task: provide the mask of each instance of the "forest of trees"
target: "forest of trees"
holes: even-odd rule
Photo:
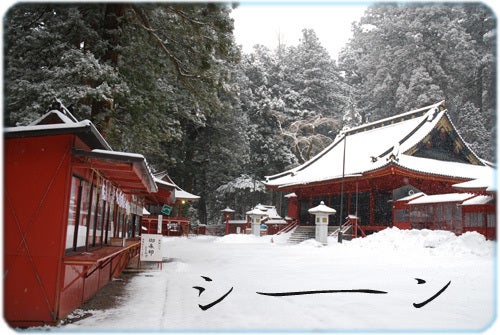
[[[274,174],[304,162],[330,143],[340,130],[414,109],[445,99],[453,121],[468,144],[484,159],[495,161],[496,119],[496,19],[491,9],[479,4],[375,4],[369,7],[359,22],[352,23],[353,36],[335,62],[324,48],[313,30],[304,27],[299,43],[293,46],[280,44],[274,51],[257,44],[251,53],[245,54],[235,42],[230,14],[233,7],[228,3],[110,3],[21,3],[11,8],[4,17],[4,126],[26,125],[46,112],[55,97],[62,101],[78,119],[91,119],[114,149],[144,154],[154,171],[167,171],[177,185],[202,197],[189,212],[196,222],[215,223],[221,219],[220,210],[229,206],[241,214],[259,202],[280,205],[283,195],[266,191],[262,183],[265,176]]]

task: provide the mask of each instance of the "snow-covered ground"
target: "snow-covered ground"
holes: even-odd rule
[[[496,244],[477,233],[468,233],[457,237],[450,232],[422,230],[401,230],[391,228],[370,236],[339,244],[331,237],[326,247],[311,240],[295,245],[286,244],[287,235],[259,237],[248,235],[230,235],[223,237],[164,237],[162,248],[167,261],[162,269],[139,273],[127,286],[128,299],[114,309],[96,312],[91,317],[57,327],[57,331],[199,331],[339,331],[482,331],[490,327],[496,320]],[[360,292],[320,293],[286,296],[267,296],[256,293],[296,292],[330,290],[355,290],[359,289],[377,290],[387,292],[378,294]],[[412,304],[427,302],[423,307],[417,308]],[[200,306],[208,306],[203,311]]]

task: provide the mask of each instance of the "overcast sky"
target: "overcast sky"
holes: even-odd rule
[[[350,3],[346,1],[337,3],[333,2],[327,4],[302,2],[298,3],[286,2],[279,4],[275,2],[271,5],[264,2],[241,2],[239,6],[233,10],[232,16],[235,21],[235,28],[234,32],[237,44],[242,45],[244,52],[250,52],[255,44],[262,44],[274,50],[278,44],[278,40],[287,45],[297,45],[302,35],[301,31],[305,28],[314,30],[321,43],[329,52],[332,58],[336,59],[338,54],[348,41],[351,36],[351,24],[361,18],[369,3]]]
[[[255,44],[262,44],[273,50],[277,47],[279,40],[286,45],[297,45],[303,28],[310,28],[314,30],[321,43],[329,52],[333,59],[337,59],[339,53],[352,36],[351,29],[352,22],[359,21],[370,4],[383,2],[385,1],[364,1],[334,0],[330,1],[322,0],[305,1],[295,0],[286,1],[280,0],[269,1],[257,0],[242,0],[237,8],[233,10],[232,16],[235,21],[235,28],[234,32],[237,44],[242,45],[244,52],[250,52]],[[499,0],[483,0],[479,2],[488,6],[498,15]],[[397,2],[431,3],[434,1],[426,0],[411,1],[401,0]],[[459,3],[476,1],[472,0],[453,1],[444,0],[444,2]]]

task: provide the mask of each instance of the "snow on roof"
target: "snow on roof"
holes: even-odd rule
[[[263,223],[268,224],[287,224],[287,222],[283,219],[267,219],[269,220],[263,221]]]
[[[176,188],[174,191],[175,193],[175,198],[181,200],[195,200],[200,199],[200,196],[195,195],[181,189]]]
[[[77,122],[47,124],[33,124],[26,126],[8,127],[4,129],[4,136],[7,138],[12,137],[24,137],[47,136],[66,134],[77,134],[87,142],[90,147],[94,147],[99,146],[105,149],[111,150],[111,146],[107,142],[102,136],[90,120],[84,120]]]
[[[456,184],[452,185],[454,188],[462,190],[485,190],[489,192],[496,192],[497,189],[496,184],[496,178],[495,174],[491,173],[469,181]]]
[[[424,204],[433,203],[456,202],[462,202],[467,199],[474,197],[474,195],[469,193],[451,193],[447,194],[426,195],[413,200],[407,203],[411,205]]]
[[[268,224],[283,224],[287,223],[278,213],[276,207],[271,205],[263,205],[259,203],[258,205],[254,207],[251,211],[246,212],[246,215],[259,215],[263,217],[262,222]]]
[[[281,217],[278,213],[275,207],[273,205],[272,207],[267,209],[267,216],[271,219],[281,219]]]
[[[422,192],[416,192],[418,193],[411,194],[405,197],[399,199],[396,201],[408,201],[413,199],[418,198],[422,196],[425,196],[426,194]]]
[[[259,203],[259,204],[254,207],[254,209],[262,211],[265,215],[267,217],[270,219],[282,219],[280,215],[279,215],[275,206],[271,205],[263,205]]]
[[[382,168],[390,164],[397,164],[408,169],[429,174],[465,178],[476,178],[492,171],[492,168],[469,164],[445,162],[432,159],[415,157],[402,154],[423,140],[446,114],[446,109],[439,110],[443,101],[433,105],[348,130],[341,133],[333,142],[317,155],[302,165],[282,173],[266,177],[266,185],[272,187],[284,187],[337,179],[343,176],[347,178],[360,176],[364,173]],[[345,170],[342,163],[345,155]],[[391,153],[395,156],[391,159]]]
[[[155,183],[166,186],[173,188],[177,187],[176,186],[176,185],[163,180],[156,177],[154,177],[154,179]]]
[[[336,210],[325,205],[323,201],[321,201],[321,203],[317,206],[309,209],[308,212],[312,214],[318,214],[323,213],[328,214],[332,214],[336,213]]]
[[[259,204],[255,206],[255,208],[263,211],[266,211],[271,207],[273,206],[266,206],[259,203]]]
[[[98,154],[102,154],[110,156],[114,156],[117,158],[126,158],[140,161],[145,160],[145,157],[141,154],[125,152],[115,151],[109,150],[95,149],[91,151]]]
[[[34,121],[29,124],[29,126],[48,124],[59,124],[63,123],[65,124],[78,123],[78,120],[72,115],[68,112],[68,114],[62,112],[58,110],[51,110]]]
[[[158,188],[150,167],[146,159],[142,154],[109,150],[94,149],[90,152],[95,153],[109,157],[119,160],[134,161],[140,163],[143,170],[143,176],[147,179],[147,183],[151,185],[149,186],[152,192],[157,192]]]
[[[493,169],[488,166],[484,166],[462,163],[436,160],[411,156],[405,155],[401,155],[399,160],[396,164],[408,170],[442,176],[465,178],[463,179],[472,178],[480,178],[486,175],[493,173]]]
[[[255,208],[251,210],[246,212],[247,215],[260,215],[262,216],[267,214],[267,213],[259,209]]]
[[[176,184],[175,183],[165,170],[161,172],[155,174],[155,180],[157,183],[172,187],[174,188],[175,198],[177,200],[186,200],[188,201],[200,199],[200,196],[196,195],[195,195],[184,190]]]
[[[387,164],[385,157],[378,157],[386,150],[393,147],[397,142],[401,140],[421,123],[426,120],[425,115],[411,118],[406,112],[405,114],[409,118],[396,123],[394,119],[387,120],[388,124],[381,122],[372,123],[361,127],[357,127],[345,132],[342,136],[338,136],[334,142],[313,158],[307,162],[291,170],[280,174],[268,177],[267,184],[271,186],[276,185],[285,185],[304,184],[316,181],[328,180],[338,178],[343,175],[343,168],[342,163],[344,155],[344,143],[346,161],[344,175],[357,175],[363,172],[379,168]]]
[[[486,188],[486,191],[489,193],[496,193],[497,191],[497,185],[496,183],[492,186],[490,186]]]
[[[87,159],[92,164],[104,162],[105,167],[100,167],[105,170],[105,172],[101,171],[107,178],[115,182],[123,187],[129,187],[129,184],[139,181],[142,186],[146,188],[149,193],[156,193],[158,189],[145,157],[143,155],[125,152],[121,152],[109,150],[96,149],[89,151],[81,149],[73,149],[72,152],[73,155]],[[116,164],[123,164],[123,163],[132,165],[134,169],[123,171],[118,171],[113,168],[109,169],[109,165],[113,166]],[[124,178],[123,174],[128,175]]]
[[[224,208],[226,209],[221,210],[221,212],[228,213],[233,213],[236,211],[228,207]]]
[[[68,109],[64,107],[60,101],[56,98],[56,102],[62,110],[51,110],[27,126],[11,127],[4,129],[4,137],[26,137],[49,136],[68,134],[75,134],[85,142],[90,147],[91,151],[82,150],[78,150],[78,154],[90,158],[94,158],[117,161],[122,161],[138,163],[140,171],[140,178],[149,192],[157,192],[157,187],[155,183],[149,166],[144,156],[140,154],[125,152],[113,151],[110,146],[91,121],[87,120],[79,121],[72,115]]]
[[[83,120],[83,121],[68,123],[46,124],[31,124],[27,126],[22,126],[10,127],[4,128],[4,132],[11,133],[26,132],[42,130],[49,129],[53,130],[58,129],[72,129],[86,127],[90,126],[91,122],[88,120]]]
[[[383,124],[392,124],[399,119],[407,117],[413,117],[413,114],[432,111],[433,113],[437,112],[436,108],[439,108],[439,106],[444,104],[444,100],[435,104],[406,112],[379,120],[366,124],[354,127],[347,130],[349,132],[351,132],[368,127],[374,127]],[[428,116],[426,112],[426,117],[429,118],[429,114]]]
[[[482,205],[487,204],[495,200],[494,199],[492,196],[481,195],[479,195],[467,200],[462,203],[462,206],[475,205]]]

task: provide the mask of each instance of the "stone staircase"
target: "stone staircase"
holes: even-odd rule
[[[304,241],[308,239],[314,239],[315,237],[315,226],[304,226],[301,225],[297,226],[288,239],[287,242],[293,244],[297,244]],[[328,235],[329,235],[337,229],[338,229],[338,226],[328,226]]]

